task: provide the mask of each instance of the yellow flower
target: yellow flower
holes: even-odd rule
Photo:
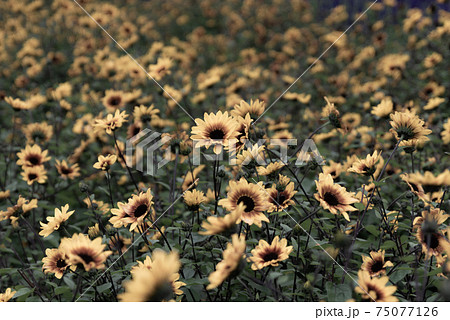
[[[404,174],[400,175],[401,179],[407,183],[410,187],[412,192],[418,196],[421,200],[427,203],[433,201],[440,202],[443,192],[443,188],[450,185],[450,170],[447,169],[440,173],[436,177],[431,171],[425,171],[423,174],[419,172]]]
[[[239,236],[236,234],[232,234],[232,243],[227,243],[227,248],[222,252],[223,259],[216,266],[216,270],[209,275],[208,279],[210,283],[207,287],[207,291],[213,289],[217,287],[225,281],[228,277],[233,275],[235,272],[239,271],[239,267],[241,263],[246,247],[245,237],[243,235]]]
[[[86,271],[93,269],[104,269],[107,257],[113,252],[109,251],[103,251],[106,245],[102,243],[102,239],[99,237],[91,241],[88,236],[81,234],[75,234],[70,238],[62,238],[59,248],[67,255],[67,260],[69,264],[83,266]]]
[[[386,267],[393,267],[393,266],[392,262],[388,261],[385,262],[385,251],[383,250],[379,250],[378,252],[372,251],[370,252],[370,256],[362,256],[363,263],[361,267],[361,270],[367,271],[372,277],[378,276],[381,274],[386,274]]]
[[[101,169],[103,171],[108,171],[111,166],[117,161],[117,156],[115,155],[106,155],[108,156],[99,155],[98,158],[98,162],[97,162],[92,166],[97,169]]]
[[[195,181],[196,180],[199,173],[200,172],[205,168],[205,165],[199,165],[199,166],[193,169],[191,173],[190,169],[184,177],[183,176],[184,180],[182,185],[182,189],[183,191],[189,188]]]
[[[140,127],[148,126],[151,122],[153,120],[157,118],[158,118],[158,116],[159,110],[155,108],[153,104],[148,107],[144,106],[145,105],[135,106],[134,108],[133,115],[135,123]]]
[[[125,292],[118,295],[119,300],[125,302],[165,301],[170,300],[174,294],[181,294],[179,288],[185,284],[177,280],[180,278],[178,272],[181,265],[177,253],[173,252],[167,253],[161,250],[154,250],[151,259],[151,263],[144,264],[133,269],[132,280],[128,281],[123,284]]]
[[[17,291],[12,291],[11,288],[7,288],[5,292],[4,293],[0,293],[0,302],[6,302],[12,299],[14,296],[16,292]]]
[[[125,111],[120,112],[119,110],[116,110],[115,114],[108,114],[106,118],[104,119],[96,119],[95,122],[94,127],[96,131],[105,130],[107,134],[111,135],[113,131],[114,131],[118,128],[122,127],[123,123],[128,121],[126,119],[128,116]]]
[[[279,177],[279,184],[273,184],[271,188],[267,190],[269,207],[267,211],[269,212],[278,211],[282,211],[289,207],[289,205],[295,204],[292,199],[297,192],[294,189],[294,182],[291,182],[289,178],[280,174]]]
[[[68,179],[72,180],[79,176],[80,176],[80,169],[78,164],[71,164],[73,165],[68,164],[66,160],[61,160],[63,161],[56,160],[55,168],[56,167],[58,172],[63,179]]]
[[[283,239],[279,240],[279,236],[276,236],[270,245],[266,241],[261,239],[256,247],[251,252],[253,256],[249,258],[253,263],[251,269],[256,270],[261,269],[267,266],[278,266],[278,263],[287,259],[288,259],[290,253],[292,252],[293,248],[292,246],[287,246],[287,240]]]
[[[51,94],[54,100],[61,100],[72,95],[72,85],[68,82],[64,82],[66,83],[61,83],[58,87],[51,92]]]
[[[58,230],[62,223],[68,220],[68,218],[75,212],[73,211],[68,211],[69,209],[69,205],[67,204],[63,207],[61,207],[61,210],[57,208],[55,208],[55,215],[52,217],[48,217],[46,218],[48,222],[47,224],[40,222],[41,228],[42,229],[39,234],[40,235],[44,237],[48,237],[53,231]]]
[[[19,198],[17,202],[17,206],[21,207],[21,208],[24,214],[25,213],[33,209],[38,207],[37,202],[39,201],[36,199],[28,200],[24,198],[21,196],[19,196]]]
[[[164,57],[160,57],[162,58],[158,58],[157,63],[149,66],[149,74],[157,81],[161,80],[165,75],[171,74],[171,72],[170,68],[172,67],[173,63],[172,59]]]
[[[25,170],[21,173],[23,180],[27,182],[28,185],[32,185],[35,181],[36,182],[40,184],[44,184],[47,180],[47,172],[44,168],[43,166],[37,166],[33,167],[29,167],[23,169]]]
[[[322,166],[322,172],[325,174],[329,174],[331,175],[333,179],[335,179],[339,177],[343,170],[343,166],[342,164],[338,162],[334,162],[333,160],[329,160],[329,165],[325,166]]]
[[[23,198],[20,194],[16,204],[11,207],[8,207],[6,211],[0,211],[0,221],[11,219],[11,222],[16,221],[18,217],[13,217],[13,215],[18,214],[23,214],[33,209],[38,207],[37,203],[37,199],[33,199],[30,201],[24,198]]]
[[[184,197],[184,202],[188,208],[192,211],[196,211],[199,207],[201,203],[206,202],[207,199],[202,191],[196,190],[189,190],[185,192]]]
[[[95,223],[95,225],[88,228],[88,234],[91,239],[95,238],[99,236],[100,236],[100,231],[99,224],[97,223]]]
[[[279,161],[270,163],[266,166],[260,166],[256,168],[259,176],[266,176],[275,175],[280,169],[284,167],[284,165],[282,162]]]
[[[371,114],[373,114],[381,118],[386,116],[390,114],[393,110],[393,103],[390,97],[386,98],[384,98],[379,104],[372,109]]]
[[[227,195],[227,198],[219,200],[218,204],[230,211],[234,211],[241,202],[246,206],[240,219],[250,225],[255,224],[260,227],[262,226],[262,221],[269,222],[269,219],[264,215],[263,211],[267,211],[268,207],[267,194],[261,181],[257,184],[249,183],[243,178],[238,181],[229,181],[229,191]]]
[[[323,98],[326,100],[327,105],[323,108],[322,113],[321,112],[322,117],[327,117],[332,125],[336,128],[341,128],[342,126],[340,113],[337,109],[334,103],[330,102],[330,100],[326,97]]]
[[[129,272],[133,275],[140,272],[142,269],[151,270],[154,263],[151,257],[150,256],[146,256],[145,260],[143,262],[139,261],[137,265],[133,266]],[[179,288],[186,285],[185,284],[184,282],[178,281],[179,279],[179,274],[177,273],[172,276],[171,286],[172,284],[173,293],[177,295],[183,295],[183,291]]]
[[[395,79],[400,79],[402,72],[406,67],[406,63],[408,62],[410,58],[408,54],[388,54],[381,58],[378,63],[377,68],[380,72],[380,73],[391,76]]]
[[[28,167],[33,167],[40,166],[51,159],[51,158],[47,156],[49,150],[42,150],[40,146],[36,144],[32,146],[28,145],[23,149],[17,153],[18,159],[16,163],[24,169]]]
[[[442,140],[444,144],[450,144],[450,118],[448,118],[446,122],[443,126],[443,131],[441,132]]]
[[[22,131],[27,139],[27,143],[30,144],[38,143],[42,144],[49,141],[51,138],[53,134],[53,127],[44,122],[40,123],[33,123],[26,125],[22,127]]]
[[[250,116],[251,115],[247,113],[244,117],[235,117],[236,121],[238,122],[238,126],[236,128],[236,139],[237,139],[235,147],[236,147],[236,152],[238,152],[243,148],[245,144],[248,139],[248,133],[253,120]]]
[[[6,190],[4,191],[0,191],[0,200],[6,199],[10,197],[10,190]]]
[[[145,192],[140,192],[139,195],[133,195],[129,198],[127,203],[118,202],[118,209],[115,208],[111,210],[113,217],[109,220],[116,228],[130,224],[130,231],[132,231],[136,228],[144,224],[144,220],[151,211],[153,203],[152,199],[151,190],[149,189]]]
[[[439,209],[440,208],[431,208],[429,211],[427,210],[422,211],[421,216],[415,218],[413,222],[413,227],[418,228],[422,225],[424,221],[429,220],[433,220],[438,226],[443,224],[450,216],[450,215],[444,213],[444,211]]]
[[[235,105],[233,110],[231,111],[231,115],[237,118],[238,117],[245,117],[248,113],[252,118],[256,119],[257,118],[264,112],[265,108],[265,102],[258,99],[254,100],[256,101],[251,100],[249,104],[245,100],[240,101],[240,103]]]
[[[315,181],[318,192],[314,196],[320,203],[323,208],[329,211],[334,214],[341,213],[347,221],[350,221],[347,211],[356,211],[357,209],[350,205],[359,201],[347,192],[345,188],[333,182],[333,178],[329,175],[319,174],[319,179]]]
[[[359,270],[358,275],[358,286],[355,287],[355,292],[361,295],[363,299],[379,302],[396,302],[399,300],[392,294],[397,290],[397,286],[386,286],[389,280],[388,276],[383,276],[379,278],[372,278],[368,271]]]
[[[88,206],[86,207],[91,208],[91,203],[97,208],[94,210],[97,210],[104,215],[108,213],[110,209],[108,203],[104,203],[103,201],[92,199],[86,198],[82,201]]]
[[[444,102],[445,102],[445,98],[436,97],[432,97],[434,98],[429,99],[428,103],[424,106],[424,110],[430,110],[434,109]]]
[[[11,97],[6,97],[4,100],[15,109],[20,110],[28,110],[32,109],[30,104],[28,102],[18,99],[19,98],[14,99]]]
[[[202,228],[207,231],[199,231],[199,234],[204,235],[213,235],[221,233],[233,229],[233,228],[241,218],[242,214],[244,213],[245,205],[241,202],[234,210],[227,214],[223,217],[217,217],[211,216],[207,217],[207,221],[202,222]]]
[[[378,161],[379,161],[381,156],[381,152],[375,151],[372,155],[368,154],[365,159],[357,159],[354,163],[353,161],[352,167],[347,170],[348,172],[352,172],[364,175],[370,176],[374,175],[374,174],[376,170],[376,165]]]
[[[408,111],[404,112],[396,112],[390,115],[391,120],[390,123],[392,127],[390,130],[398,141],[400,138],[404,141],[399,145],[402,146],[404,142],[409,140],[418,141],[422,138],[425,142],[429,140],[426,136],[433,132],[425,128],[424,123],[418,116],[411,112]]]
[[[113,251],[113,252],[121,254],[127,251],[130,245],[132,245],[132,240],[131,238],[127,238],[123,236],[119,235],[118,237],[111,237],[109,241],[110,247]],[[144,251],[138,250],[142,253]],[[163,230],[164,228],[165,227],[160,228]],[[147,227],[144,228],[147,229]]]
[[[208,149],[212,145],[216,154],[220,154],[223,147],[227,148],[229,146],[231,138],[236,140],[238,133],[236,130],[238,126],[238,122],[234,118],[229,116],[227,111],[223,113],[220,111],[216,113],[204,114],[204,120],[197,118],[195,121],[197,125],[192,128],[191,135],[191,139],[194,140],[194,147],[199,148],[204,146]]]
[[[124,91],[108,90],[105,93],[105,95],[102,100],[103,105],[104,105],[109,112],[113,112],[125,106],[126,100]]]
[[[436,52],[434,52],[429,55],[423,60],[424,66],[427,68],[432,68],[443,60],[443,59],[442,55]]]
[[[259,146],[256,142],[252,147],[242,151],[238,156],[237,154],[236,164],[240,166],[252,165],[259,164],[259,165],[264,164],[264,154],[265,146],[263,145]]]
[[[450,251],[450,243],[446,238],[441,230],[438,230],[444,222],[448,219],[449,215],[445,214],[439,208],[434,208],[429,211],[423,211],[421,217],[416,217],[413,223],[413,229],[417,229],[416,238],[422,246],[422,251],[425,255],[426,259],[430,259],[430,257],[435,256],[436,260],[439,265],[444,262],[443,254]]]
[[[53,273],[57,279],[61,279],[65,272],[67,268],[71,267],[72,271],[76,269],[76,266],[70,266],[67,261],[68,259],[66,255],[63,250],[57,249],[46,249],[45,254],[47,256],[42,259],[43,265],[42,270],[43,268],[44,273]]]

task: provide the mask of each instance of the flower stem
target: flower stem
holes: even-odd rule
[[[109,196],[112,209],[114,207],[114,203],[112,194],[111,181],[111,177],[110,172],[111,171],[107,170],[106,175],[108,183],[109,192]]]
[[[129,176],[133,183],[135,187],[137,192],[139,193],[139,188],[132,174],[130,169],[127,164],[125,159],[118,145],[115,133],[115,131],[113,131],[113,136],[116,148],[117,148],[117,152],[119,153],[119,156],[122,160],[123,161],[126,168]]]

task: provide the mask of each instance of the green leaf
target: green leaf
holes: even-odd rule
[[[285,232],[288,232],[292,230],[293,229],[289,226],[285,224],[281,223],[280,224],[281,228],[282,227]]]
[[[100,285],[97,287],[96,288],[99,293],[102,293],[111,288],[111,283],[110,282]]]
[[[55,289],[55,295],[58,295],[66,293],[71,292],[70,288],[69,288],[65,286],[63,287],[59,287]]]
[[[392,273],[389,277],[390,281],[391,281],[394,283],[396,283],[400,281],[407,275],[411,273],[411,268],[407,267],[400,267],[398,268],[392,272]]]
[[[75,282],[70,278],[67,275],[63,277],[63,280],[70,289],[74,290],[76,286]]]
[[[193,269],[189,268],[184,268],[183,272],[184,272],[185,279],[188,279],[193,277],[195,273],[195,271]]]
[[[34,291],[34,287],[33,289],[26,287],[25,287],[16,291],[14,298],[24,297],[24,298]]]
[[[16,270],[12,268],[2,268],[4,269],[0,269],[0,275],[10,274],[12,272]]]
[[[395,248],[396,246],[395,242],[391,240],[388,240],[384,242],[381,246],[381,248],[386,250],[387,249]]]
[[[327,301],[330,302],[341,302],[349,300],[352,296],[352,288],[347,284],[339,284],[337,285],[331,282],[327,282],[326,285],[327,297]]]
[[[369,225],[364,228],[370,233],[375,236],[378,236],[379,234],[379,228],[373,225]]]

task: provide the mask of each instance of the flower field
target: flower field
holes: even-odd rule
[[[20,302],[131,301],[223,302],[227,301],[368,302],[437,302],[450,300],[450,197],[450,51],[450,7],[448,1],[409,1],[205,0],[127,1],[73,0],[0,0],[0,301]]]

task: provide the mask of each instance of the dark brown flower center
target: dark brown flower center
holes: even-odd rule
[[[136,208],[134,212],[134,216],[137,218],[142,216],[143,215],[147,213],[148,207],[146,204],[142,204],[140,205]]]
[[[115,96],[111,97],[108,101],[109,104],[113,106],[116,106],[120,104],[121,102],[121,98],[118,96]]]
[[[416,184],[412,183],[410,183],[410,184],[412,188],[415,192],[419,192],[419,188]]]
[[[240,128],[236,130],[238,133],[236,138],[239,142],[241,139],[241,138],[245,136],[245,127],[246,126],[242,125],[239,127]]]
[[[433,250],[439,247],[439,238],[437,234],[433,233],[431,234],[425,234],[423,238],[424,243],[431,249],[433,249]]]
[[[371,271],[372,273],[376,273],[382,270],[383,269],[383,265],[382,261],[378,260],[376,262],[375,260],[371,267]]]
[[[67,167],[63,167],[62,169],[61,167],[61,173],[65,175],[72,173],[72,170],[71,169]]]
[[[36,165],[40,163],[38,156],[34,155],[32,157],[31,155],[28,159],[28,160],[32,165]]]
[[[151,120],[151,115],[147,114],[145,114],[141,116],[141,121],[144,123],[150,122]]]
[[[335,206],[339,205],[339,202],[336,196],[333,194],[329,192],[326,192],[324,195],[324,200],[331,206]]]
[[[242,203],[246,206],[245,211],[246,212],[251,212],[255,207],[255,203],[253,199],[251,197],[247,196],[241,196],[238,200],[237,202],[238,206],[241,202]]]
[[[167,281],[165,281],[158,286],[157,286],[153,293],[147,297],[146,301],[149,302],[159,302],[164,301],[170,299],[173,294],[173,290],[172,283]]]
[[[424,189],[425,193],[431,193],[440,191],[441,187],[440,185],[422,185],[423,189]]]
[[[278,193],[277,199],[278,197],[277,202],[280,206],[281,205],[285,202],[287,198],[284,193]]]
[[[86,253],[79,253],[78,256],[85,262],[83,263],[89,264],[89,263],[94,261],[93,257],[90,255]]]
[[[433,89],[429,87],[424,90],[424,94],[428,96],[429,95],[433,92]]]
[[[224,130],[219,129],[215,129],[211,131],[209,135],[210,139],[219,140],[223,139],[225,135],[223,131]]]
[[[28,175],[29,180],[35,180],[37,177],[37,175],[33,173],[32,173]]]
[[[135,126],[133,129],[133,133],[132,131],[133,136],[137,135],[141,130],[139,127]]]
[[[57,260],[56,265],[57,268],[63,268],[67,266],[67,263],[64,261],[66,260],[64,260],[60,258],[60,259]]]
[[[45,138],[45,134],[43,132],[39,131],[36,131],[32,133],[32,137],[34,141],[39,141],[44,139]]]
[[[278,258],[278,253],[277,253],[273,251],[266,253],[263,257],[264,262],[268,262],[273,260],[277,260]]]

